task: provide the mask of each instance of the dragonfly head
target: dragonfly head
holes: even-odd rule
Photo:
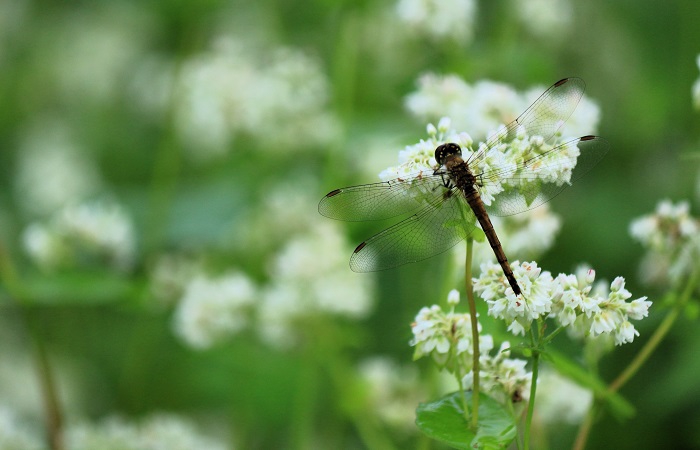
[[[459,145],[455,143],[446,143],[437,147],[435,151],[435,158],[437,162],[441,166],[445,164],[449,156],[461,156],[462,154],[461,149]]]

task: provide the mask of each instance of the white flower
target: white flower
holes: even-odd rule
[[[475,0],[399,0],[397,6],[397,12],[400,19],[413,30],[424,34],[437,40],[450,40],[463,44],[468,43],[472,40],[476,9]]]
[[[630,226],[630,234],[648,249],[641,266],[642,278],[652,282],[676,282],[693,270],[696,262],[700,256],[700,225],[697,219],[689,214],[689,202],[680,202],[675,205],[668,200],[663,200],[657,206],[655,213],[635,219]]]
[[[174,254],[164,254],[158,258],[151,272],[150,281],[150,289],[154,296],[164,304],[174,304],[183,294],[189,282],[198,274],[202,273],[202,265],[200,261],[180,255]]]
[[[135,236],[131,219],[120,205],[107,201],[98,201],[68,206],[57,212],[47,224],[32,223],[24,230],[23,239],[25,250],[36,263],[46,269],[50,270],[90,261],[96,259],[100,262],[106,261],[108,265],[120,270],[126,270],[132,265],[135,254]]]
[[[639,320],[647,316],[651,302],[642,297],[631,302],[626,302],[632,295],[625,287],[625,283],[623,277],[618,277],[611,283],[609,292],[604,292],[594,289],[595,270],[581,268],[576,275],[568,274],[560,274],[554,279],[549,272],[542,272],[536,263],[521,263],[517,262],[510,264],[523,295],[515,296],[498,264],[484,262],[481,266],[481,275],[474,280],[474,289],[488,303],[489,315],[504,320],[510,331],[515,334],[523,334],[529,329],[533,320],[549,317],[557,320],[561,326],[565,326],[575,335],[594,338],[602,334],[614,335],[616,344],[630,343],[637,334],[628,319]]]
[[[251,281],[244,275],[240,273],[232,273],[212,279],[201,275],[194,278],[188,283],[183,297],[177,305],[174,320],[174,326],[176,334],[192,347],[198,349],[205,349],[237,333],[247,325],[249,320],[246,310],[255,300],[255,289]]]
[[[173,415],[160,414],[151,416],[138,423],[132,423],[118,417],[110,417],[96,424],[81,423],[67,427],[65,439],[67,448],[74,450],[115,449],[124,450],[185,450],[198,449],[223,450],[228,448],[222,439],[209,437],[201,434],[189,420]]]
[[[211,51],[193,57],[184,63],[175,83],[177,131],[196,158],[207,159],[226,153],[237,134],[246,133],[256,137],[262,149],[287,151],[327,144],[337,135],[339,126],[336,119],[327,109],[330,88],[318,62],[301,51],[283,48],[271,50],[225,36],[216,41]]]
[[[371,291],[371,279],[365,275],[358,275],[349,270],[347,258],[351,251],[337,223],[323,222],[311,225],[307,232],[291,240],[274,258],[269,269],[271,282],[263,291],[259,312],[259,330],[266,341],[280,347],[288,347],[296,344],[305,331],[304,321],[316,317],[338,316],[359,319],[365,317],[370,311],[372,304]]]
[[[512,2],[517,13],[518,18],[524,27],[532,34],[544,39],[555,41],[564,41],[563,37],[570,26],[573,16],[572,8],[569,0],[530,0],[525,2],[517,1]]]
[[[22,137],[17,153],[17,162],[15,182],[15,192],[18,203],[24,210],[36,215],[50,215],[62,207],[82,201],[99,190],[101,182],[97,167],[75,140],[66,126],[56,119],[44,119],[32,125]]]
[[[445,367],[448,371],[454,372],[459,368],[470,370],[472,363],[471,357],[473,349],[471,319],[469,314],[460,314],[454,312],[455,301],[450,302],[450,298],[454,299],[456,291],[451,291],[447,298],[451,309],[449,312],[445,312],[437,305],[422,308],[417,315],[412,325],[413,338],[410,342],[411,346],[415,347],[414,354],[414,360],[428,355],[441,367]],[[493,338],[488,335],[481,335],[479,339],[479,347],[481,352],[489,352],[493,346]]]
[[[549,314],[552,307],[552,300],[553,280],[549,272],[542,272],[536,263],[521,263],[517,261],[510,264],[523,295],[516,296],[507,281],[500,265],[489,262],[481,264],[481,276],[474,280],[474,289],[487,303],[489,307],[489,315],[504,320],[514,334],[522,334],[529,329],[532,321]]]
[[[480,366],[479,377],[482,388],[501,403],[525,401],[529,400],[529,395],[532,373],[525,370],[527,361],[519,359],[510,359],[510,342],[503,342],[495,356],[489,355],[490,349],[480,354]],[[470,386],[473,382],[473,372],[469,372],[464,378],[464,384]]]
[[[578,424],[583,420],[593,400],[593,395],[591,391],[580,386],[569,379],[562,376],[554,370],[543,368],[538,377],[537,395],[535,412],[540,419],[547,424],[553,425],[562,423],[571,424]]]
[[[453,74],[441,76],[429,73],[419,77],[417,90],[406,97],[405,103],[408,111],[421,120],[431,121],[447,115],[452,119],[451,126],[455,129],[468,131],[477,141],[483,141],[497,128],[513,121],[544,92],[545,87],[541,86],[534,87],[523,93],[518,93],[509,85],[488,80],[477,81],[472,86]],[[570,118],[565,122],[560,131],[560,136],[574,138],[582,135],[595,133],[600,116],[599,107],[584,95]],[[536,140],[532,143],[537,146],[542,146]],[[525,137],[519,136],[521,140]]]

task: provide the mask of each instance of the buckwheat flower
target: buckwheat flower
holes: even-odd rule
[[[67,126],[56,119],[44,118],[29,126],[20,138],[20,143],[18,148],[14,182],[17,204],[32,215],[43,216],[54,213],[59,209],[73,203],[82,201],[99,190],[101,186],[101,179],[95,163],[75,140]]]
[[[447,313],[437,305],[422,308],[417,315],[412,325],[413,339],[409,342],[414,348],[414,360],[427,356],[431,357],[439,367],[445,368],[450,372],[454,372],[459,368],[470,370],[472,363],[472,332],[470,314],[454,313],[454,306],[459,297],[452,291],[447,298],[451,308]],[[489,335],[481,335],[479,342],[480,351],[485,353],[493,349],[493,338]],[[482,332],[480,323],[477,331]]]
[[[474,280],[474,290],[488,303],[488,312],[492,317],[504,320],[509,330],[515,334],[523,334],[530,329],[531,322],[550,313],[552,305],[553,278],[549,272],[542,272],[535,262],[529,263],[516,261],[511,263],[511,267],[522,291],[522,295],[516,296],[506,280],[500,265],[491,262],[481,263],[481,275]]]
[[[648,315],[648,310],[652,303],[644,297],[628,302],[632,295],[625,287],[624,277],[617,277],[611,284],[608,292],[592,289],[595,275],[595,271],[589,270],[586,275],[580,276],[560,274],[555,280],[553,316],[557,318],[562,326],[570,326],[570,335],[579,337],[594,338],[603,334],[612,336],[616,345],[632,342],[635,336],[639,334],[629,320],[640,320]],[[575,315],[575,321],[571,320]]]
[[[564,423],[574,425],[580,423],[584,418],[593,400],[593,395],[591,391],[580,386],[569,379],[552,370],[545,367],[541,371],[538,377],[537,395],[535,413],[542,422],[552,425]]]
[[[400,365],[386,357],[375,356],[362,361],[359,366],[360,377],[364,383],[366,390],[365,397],[368,403],[366,410],[375,413],[380,420],[393,428],[405,433],[412,433],[416,432],[415,423],[415,406],[425,397],[416,367],[411,365]]]
[[[188,283],[184,294],[176,308],[174,319],[174,331],[185,343],[196,349],[206,349],[241,331],[250,322],[248,311],[256,298],[256,290],[250,279],[242,273],[233,272],[215,278],[201,275],[194,278]]]
[[[183,65],[174,84],[176,97],[175,116],[178,133],[194,157],[206,160],[227,153],[239,134],[254,136],[260,144],[260,148],[277,151],[281,148],[287,151],[327,144],[338,135],[339,128],[338,121],[327,109],[330,87],[318,61],[299,50],[284,48],[271,49],[230,37],[223,37],[215,41],[212,49],[189,59]]]
[[[56,212],[47,223],[33,223],[27,226],[23,234],[24,249],[36,263],[47,270],[51,270],[84,264],[90,264],[93,260],[119,270],[127,270],[132,266],[135,255],[135,236],[131,219],[119,204],[109,201],[96,201],[68,206]]]
[[[698,78],[694,83],[692,87],[692,95],[693,103],[696,109],[700,109],[700,78]],[[700,56],[699,54],[696,58],[696,64],[700,70]]]
[[[426,35],[436,40],[450,40],[462,44],[467,44],[472,40],[474,23],[476,12],[476,5],[474,0],[448,0],[444,1],[434,0],[399,0],[397,4],[397,11],[399,18],[413,30]]]
[[[695,263],[700,256],[700,224],[697,218],[690,215],[688,202],[680,202],[675,205],[668,200],[662,200],[657,206],[655,213],[635,219],[630,226],[630,234],[649,250],[642,261],[641,270],[643,278],[649,281],[658,283],[667,281],[676,282],[694,269]]]
[[[529,399],[529,395],[532,373],[525,370],[527,361],[519,359],[510,359],[510,342],[503,342],[495,356],[491,356],[488,351],[481,353],[480,358],[480,368],[479,377],[482,388],[494,398],[502,403],[510,401],[517,402]],[[464,385],[471,385],[473,381],[473,372],[469,372],[463,379]]]
[[[39,430],[32,429],[28,424],[23,422],[13,410],[5,406],[0,406],[0,448],[4,450],[41,450],[45,449],[44,442],[37,436],[40,436]]]
[[[163,449],[174,450],[208,449],[215,450],[223,450],[229,448],[220,438],[210,437],[202,434],[192,422],[184,418],[173,415],[161,414],[151,416],[138,422],[130,422],[125,419],[117,417],[110,417],[94,424],[84,422],[67,427],[65,438],[67,448],[74,450],[92,450],[97,449],[112,450],[159,450]]]
[[[535,0],[526,2],[514,2],[514,8],[521,23],[530,33],[541,38],[557,41],[564,37],[568,29],[570,29],[573,13],[572,7],[569,0]]]
[[[347,318],[355,320],[365,318],[372,308],[371,278],[359,276],[348,270],[346,255],[352,251],[337,223],[316,223],[309,226],[308,230],[291,239],[273,258],[269,266],[270,282],[263,290],[258,312],[258,329],[266,341],[272,345],[282,348],[290,347],[303,342],[309,327],[314,320],[328,320],[333,317]]]

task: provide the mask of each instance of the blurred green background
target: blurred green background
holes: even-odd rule
[[[240,272],[255,286],[257,296],[274,284],[274,263],[288,243],[327,219],[317,214],[316,203],[331,188],[377,181],[376,174],[396,161],[397,151],[425,136],[425,124],[407,114],[403,101],[423,73],[456,74],[470,84],[487,78],[524,90],[572,75],[587,82],[586,95],[600,106],[599,134],[611,143],[611,152],[589,175],[549,204],[564,222],[553,246],[537,263],[553,273],[572,272],[582,261],[593,266],[601,279],[623,276],[635,298],[646,294],[654,303],[650,318],[638,324],[641,336],[603,360],[601,375],[610,381],[633,356],[663,316],[662,289],[646,286],[637,271],[643,250],[628,234],[630,220],[651,212],[661,199],[688,200],[695,206],[698,194],[698,112],[693,109],[692,85],[700,75],[696,61],[700,48],[700,2],[537,0],[526,13],[517,1],[444,2],[443,9],[469,12],[412,23],[402,17],[393,1],[173,1],[55,2],[5,0],[0,3],[0,227],[3,279],[0,338],[0,404],[39,424],[44,407],[38,393],[37,342],[42,343],[57,384],[65,417],[94,420],[116,413],[136,419],[161,410],[186,415],[236,448],[365,448],[371,440],[353,415],[359,410],[338,387],[354,390],[350,367],[370,355],[384,355],[411,365],[410,323],[420,307],[444,301],[443,257],[374,275],[342,274],[372,286],[373,310],[360,319],[318,317],[304,329],[306,344],[287,350],[268,345],[258,336],[260,324],[251,319],[240,332],[206,349],[192,348],[173,332],[179,292],[163,296],[153,285],[164,254],[195,262],[213,273]],[[606,416],[594,428],[588,448],[700,448],[699,334],[694,319],[682,320],[638,376],[621,392],[637,409],[637,416],[622,423]],[[57,261],[40,263],[26,249],[27,229],[33,224],[58,226],[61,207],[86,200],[118,204],[132,225],[133,247],[122,261],[97,249],[63,250]],[[332,224],[345,232],[340,258],[345,261],[356,244],[382,227],[376,224]],[[414,434],[395,434],[374,423],[374,430],[402,449],[427,445]],[[551,448],[566,448],[573,440],[575,426],[550,431]],[[330,354],[342,355],[331,368],[320,362]]]

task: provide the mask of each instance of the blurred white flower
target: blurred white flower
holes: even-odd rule
[[[145,53],[150,37],[151,24],[145,10],[120,2],[109,2],[94,8],[83,9],[69,20],[57,20],[52,23],[56,28],[51,30],[51,40],[43,62],[53,73],[63,100],[72,105],[82,105],[87,100],[95,104],[106,105],[118,101],[133,72]]]
[[[236,272],[213,278],[200,275],[195,277],[188,282],[183,296],[177,305],[174,317],[174,331],[185,343],[196,349],[206,349],[242,330],[249,322],[249,315],[247,311],[256,299],[256,290],[250,279],[243,274]]]
[[[360,376],[367,387],[366,397],[369,403],[367,410],[376,413],[379,419],[393,428],[405,432],[415,432],[415,406],[425,398],[418,372],[415,366],[400,365],[385,357],[372,357],[361,362],[359,368]]]
[[[351,250],[337,224],[324,222],[312,224],[307,232],[293,239],[275,256],[270,267],[270,284],[264,291],[258,313],[259,328],[263,338],[271,344],[281,347],[288,347],[297,343],[306,319],[312,317],[338,316],[356,319],[364,318],[372,308],[371,285],[372,279],[365,274],[356,274],[349,269],[347,258]]]
[[[26,130],[21,139],[17,153],[16,174],[14,179],[17,202],[22,209],[32,214],[39,215],[50,214],[61,208],[84,200],[99,189],[101,184],[100,176],[96,165],[74,141],[70,132],[64,124],[52,119],[46,119],[34,124]]]
[[[96,424],[82,423],[68,426],[65,435],[66,447],[71,450],[165,450],[189,450],[194,449],[223,450],[231,448],[220,439],[204,436],[189,420],[173,415],[160,414],[151,416],[138,423],[129,422],[125,419],[117,417],[110,417]]]
[[[694,83],[692,87],[692,97],[693,103],[696,109],[700,109],[700,78],[698,78]],[[700,69],[700,56],[699,54],[696,58],[696,63],[699,69]]]
[[[536,86],[520,94],[507,84],[486,80],[477,81],[472,86],[455,75],[439,75],[428,73],[419,78],[417,90],[406,97],[405,104],[411,114],[423,121],[433,121],[443,116],[451,117],[453,129],[467,131],[477,141],[483,141],[501,125],[506,125],[514,120],[544,92],[545,86]],[[574,138],[582,135],[593,134],[597,128],[600,114],[598,106],[584,95],[573,114],[560,129],[561,136]]]
[[[68,206],[56,212],[47,223],[33,223],[27,226],[23,233],[23,243],[25,250],[38,265],[45,269],[50,270],[97,262],[119,270],[127,270],[132,266],[135,255],[135,236],[131,219],[120,205],[109,201],[98,201]]]
[[[591,391],[580,386],[569,379],[562,376],[554,370],[544,368],[538,376],[537,395],[535,413],[545,424],[554,425],[563,423],[575,425],[581,422],[588,411],[593,399],[593,395]]]
[[[236,135],[243,133],[254,136],[262,148],[274,152],[295,150],[328,143],[338,135],[338,121],[327,109],[330,88],[318,62],[301,51],[284,48],[271,50],[259,48],[231,38],[220,38],[211,51],[193,57],[184,63],[175,81],[175,115],[178,133],[196,158],[207,159],[226,153]]]
[[[695,269],[697,261],[700,257],[700,224],[697,218],[690,215],[690,206],[688,202],[680,202],[674,205],[670,200],[662,200],[657,206],[655,213],[635,219],[630,226],[630,234],[649,250],[642,260],[641,269],[641,277],[650,282],[675,282]]]
[[[541,38],[556,41],[566,36],[566,31],[570,29],[573,16],[573,10],[569,0],[540,0],[518,1],[516,0],[511,2],[519,20],[522,24],[531,34]]]
[[[594,338],[602,334],[613,335],[616,345],[632,342],[639,334],[628,320],[639,320],[647,316],[652,302],[643,297],[630,302],[626,302],[632,295],[625,287],[625,283],[623,277],[617,277],[611,284],[607,293],[594,290],[595,271],[591,270],[574,274],[560,274],[554,279],[549,272],[542,272],[536,263],[520,263],[516,261],[510,265],[523,292],[523,296],[515,296],[498,264],[484,262],[481,266],[481,274],[479,278],[474,279],[474,290],[479,293],[489,306],[489,315],[505,321],[510,331],[517,335],[524,335],[530,328],[533,320],[546,317],[554,318],[574,335]]]
[[[399,19],[416,32],[424,34],[436,40],[448,40],[464,45],[470,43],[473,37],[476,12],[476,4],[474,0],[399,0],[396,7]]]
[[[42,439],[38,437],[40,435],[39,430],[32,429],[29,425],[23,422],[13,410],[6,406],[0,404],[0,449],[5,450],[41,450],[45,449],[45,445]]]

